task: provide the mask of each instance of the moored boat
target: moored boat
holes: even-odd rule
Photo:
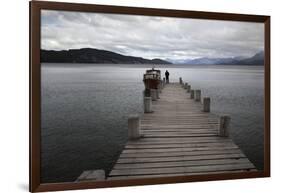
[[[156,70],[153,68],[149,70],[146,70],[146,72],[143,77],[143,81],[145,85],[145,88],[148,89],[158,89],[159,83],[160,85],[161,77],[161,72],[160,70]]]

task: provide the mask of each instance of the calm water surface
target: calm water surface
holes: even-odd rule
[[[41,134],[42,138],[41,151],[42,160],[41,167],[41,179],[42,183],[74,181],[84,170],[103,169],[109,172],[120,154],[127,140],[127,118],[129,114],[142,113],[142,92],[144,88],[142,77],[145,70],[152,66],[120,65],[64,64],[42,64],[41,70],[42,98],[42,129]],[[231,136],[259,170],[263,169],[263,154],[264,94],[263,67],[255,66],[218,66],[201,67],[191,66],[158,66],[161,70],[162,76],[166,69],[170,72],[170,81],[176,82],[180,76],[194,87],[202,90],[202,96],[210,96],[212,112],[216,114],[229,114],[231,118]]]

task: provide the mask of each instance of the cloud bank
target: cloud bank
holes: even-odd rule
[[[182,59],[192,59],[202,57],[231,57],[242,56],[249,57],[264,49],[264,25],[260,23],[222,21],[195,19],[187,19],[163,17],[138,16],[115,14],[87,13],[82,12],[41,10],[41,48],[48,50],[63,50],[85,48],[91,48],[104,49],[126,55],[137,56],[151,59],[155,58],[179,60]]]

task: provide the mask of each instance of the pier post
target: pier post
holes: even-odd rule
[[[201,101],[201,90],[195,90],[195,97],[194,98],[196,99],[194,100],[198,102]]]
[[[144,89],[143,93],[143,97],[151,97],[151,94],[150,89]]]
[[[152,97],[152,101],[156,101],[157,99],[157,90],[155,89],[150,89],[150,96]]]
[[[178,83],[183,84],[182,78],[180,76],[179,81],[180,82]]]
[[[203,112],[210,112],[210,97],[204,97],[203,100]]]
[[[225,116],[220,116],[219,121],[219,128],[218,135],[222,137],[228,137],[229,135],[229,130],[230,120],[231,120],[230,116],[224,115]]]
[[[190,98],[193,99],[194,99],[194,90],[191,90],[190,93]]]
[[[162,81],[160,79],[160,83],[158,85],[157,91],[158,89],[160,94],[162,90]]]
[[[144,113],[151,113],[152,112],[151,108],[152,104],[152,100],[151,97],[144,97]]]
[[[140,119],[138,115],[130,115],[128,119],[128,139],[131,140],[132,140],[140,138],[141,134],[140,136]]]
[[[159,94],[161,93],[160,89],[156,89],[156,98],[159,99],[160,99]]]
[[[187,85],[187,93],[189,93],[191,89],[191,85]]]
[[[188,85],[188,83],[185,83],[184,85],[184,89],[187,89]]]
[[[163,83],[165,86],[166,81],[165,77],[164,79],[163,77]]]

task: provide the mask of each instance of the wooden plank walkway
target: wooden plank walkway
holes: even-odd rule
[[[218,116],[211,113],[202,112],[202,103],[194,101],[182,86],[178,83],[166,84],[160,95],[160,99],[152,102],[152,107],[153,113],[146,113],[141,115],[140,124],[141,133],[143,134],[143,138],[128,141],[124,149],[106,180],[158,177],[191,175],[202,174],[226,173],[256,170],[254,166],[248,159],[234,142],[230,138],[218,136],[218,127],[219,121]]]

